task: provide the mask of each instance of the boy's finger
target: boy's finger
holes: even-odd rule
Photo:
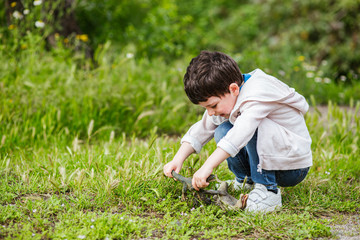
[[[165,170],[164,172],[165,176],[173,178],[171,177],[173,177],[171,173],[171,171]]]
[[[192,178],[192,184],[193,188],[197,191],[199,191],[199,187],[198,189],[196,182],[194,178]]]
[[[202,179],[198,182],[198,187],[200,188],[204,188],[208,185],[207,182]]]

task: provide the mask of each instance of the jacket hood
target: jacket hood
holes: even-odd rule
[[[306,113],[309,107],[306,101],[299,101],[299,98],[305,98],[297,93],[294,88],[291,88],[287,85],[276,78],[265,73],[261,69],[256,69],[250,73],[251,77],[246,81],[242,88],[240,92],[233,110],[230,115],[230,120],[232,123],[241,112],[241,108],[246,102],[253,101],[257,101],[266,103],[275,102],[279,102],[290,106],[297,109],[304,114]]]

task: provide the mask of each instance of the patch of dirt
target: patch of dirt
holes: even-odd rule
[[[340,217],[339,222],[335,222],[330,226],[331,228],[331,232],[336,235],[339,239],[350,240],[360,239],[360,215],[344,215]]]
[[[317,238],[320,239],[329,239],[350,240],[359,240],[360,238],[360,217],[359,213],[354,215],[341,215],[334,217],[333,218],[333,222],[328,226],[331,228],[331,232],[334,236],[331,238]]]

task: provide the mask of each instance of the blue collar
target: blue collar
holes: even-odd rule
[[[250,74],[243,74],[244,83],[252,76]],[[240,87],[240,91],[241,89],[243,85]]]

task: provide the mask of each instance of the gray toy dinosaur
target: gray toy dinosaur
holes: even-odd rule
[[[182,200],[185,200],[187,190],[191,191],[196,193],[195,194],[199,200],[207,202],[206,195],[214,195],[214,199],[216,200],[216,204],[220,206],[222,209],[226,210],[230,209],[231,210],[243,209],[246,207],[246,203],[248,195],[241,194],[239,200],[232,196],[228,192],[228,183],[224,181],[220,181],[215,175],[210,175],[206,181],[209,182],[215,180],[220,183],[218,190],[209,190],[201,189],[196,192],[192,185],[192,178],[187,178],[179,174],[172,170],[172,174],[175,179],[183,183],[182,196]]]

